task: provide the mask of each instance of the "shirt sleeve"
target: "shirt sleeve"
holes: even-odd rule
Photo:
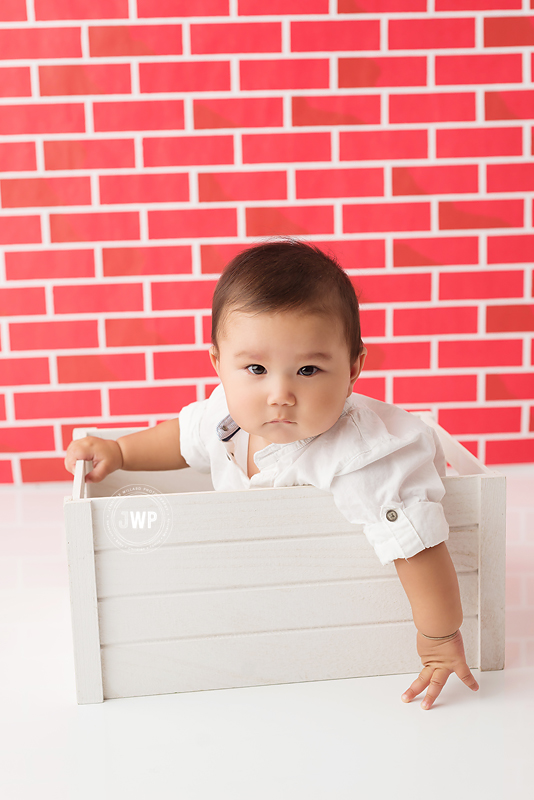
[[[441,502],[445,490],[438,469],[445,465],[441,448],[431,429],[421,421],[409,437],[400,439],[393,436],[379,447],[375,457],[369,452],[365,463],[359,466],[357,460],[352,466],[348,464],[342,472],[333,478],[331,489],[336,505],[350,522],[363,523],[365,534],[383,566],[399,558],[409,558],[448,539],[449,530]]]
[[[203,401],[195,402],[183,408],[179,414],[180,438],[180,447],[181,453],[187,464],[194,469],[200,472],[210,473],[210,459],[208,450],[203,440],[202,433],[203,424],[208,404],[208,400]]]

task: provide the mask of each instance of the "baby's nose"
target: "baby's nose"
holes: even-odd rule
[[[295,401],[294,395],[288,382],[280,380],[275,382],[271,385],[268,399],[269,405],[293,405]]]

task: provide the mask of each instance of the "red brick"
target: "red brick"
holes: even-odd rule
[[[95,272],[94,265],[94,255],[92,250],[62,250],[56,251],[47,249],[43,251],[17,252],[10,252],[5,254],[6,264],[6,280],[48,279],[94,277]]]
[[[439,297],[444,300],[457,299],[474,299],[523,297],[524,271],[477,271],[475,272],[448,272],[440,274]]]
[[[329,61],[325,59],[277,59],[275,60],[252,60],[240,62],[240,86],[242,91],[255,90],[304,89],[329,89]]]
[[[0,8],[0,21],[26,21],[27,17],[26,6],[26,0],[3,0],[2,5]]]
[[[19,105],[9,106],[5,105],[0,107],[0,135],[7,135],[51,133],[77,133],[85,131],[85,119],[84,106],[78,103],[60,104],[39,104],[35,103],[31,105]]]
[[[224,202],[238,200],[270,200],[287,198],[287,177],[285,172],[272,172],[260,172],[200,173],[198,177],[199,185],[199,202]]]
[[[343,232],[354,233],[377,231],[430,230],[430,205],[426,203],[406,203],[400,203],[348,205],[343,206]]]
[[[191,24],[191,54],[230,53],[252,53],[281,52],[281,24],[277,22],[247,23],[224,23],[202,24]]]
[[[516,83],[522,81],[522,63],[520,54],[494,54],[486,55],[436,56],[436,85],[445,85],[507,83]]]
[[[23,315],[42,314],[46,313],[46,305],[44,287],[28,287],[26,288],[4,288],[0,289],[0,316],[16,316]]]
[[[523,200],[480,200],[478,201],[471,201],[443,202],[439,203],[439,227],[444,230],[453,229],[510,227],[523,227]]]
[[[128,0],[35,0],[35,15],[37,20],[43,20],[78,19],[83,20],[100,18],[105,19],[128,18]]]
[[[340,132],[340,160],[371,160],[417,158],[426,158],[428,153],[427,136],[426,130],[382,130],[384,131],[354,132]]]
[[[333,96],[297,97],[292,98],[292,121],[294,126],[323,125],[347,125],[380,124],[380,98],[376,95],[351,96],[347,95]]]
[[[104,102],[94,104],[94,113],[95,131],[175,130],[184,128],[183,101],[169,100],[156,101]]]
[[[45,169],[50,170],[69,170],[102,168],[106,169],[135,167],[135,161],[134,140],[122,139],[114,139],[108,140],[102,139],[92,140],[88,139],[80,141],[44,141]]]
[[[59,28],[34,28],[26,27],[18,29],[8,28],[0,30],[0,59],[28,59],[37,60],[51,58],[55,59],[62,58],[77,58],[82,56],[80,29],[63,27]]]
[[[358,275],[351,278],[361,303],[407,302],[427,301],[431,300],[431,274],[397,275],[377,275],[370,276]]]
[[[510,91],[508,92],[487,92],[485,95],[485,119],[490,120],[515,119],[530,119],[534,118],[534,91]]]
[[[4,386],[13,385],[48,384],[50,381],[48,358],[4,358],[0,360],[0,385]]]
[[[8,97],[31,96],[31,86],[30,71],[28,67],[10,67],[0,69],[0,97]]]
[[[384,402],[385,400],[385,378],[368,378],[364,376],[359,378],[354,388],[355,392]]]
[[[487,192],[530,192],[534,186],[534,163],[523,162],[512,164],[487,164]]]
[[[281,98],[238,98],[234,99],[202,99],[193,101],[194,125],[196,129],[242,127],[246,128],[253,127],[281,127],[283,123],[283,107]]]
[[[445,266],[467,264],[478,264],[478,239],[473,237],[459,237],[441,238],[401,239],[394,240],[394,267],[426,266]]]
[[[237,236],[237,225],[236,210],[232,208],[231,208],[148,211],[149,239],[156,239],[195,238],[225,236]]]
[[[13,244],[32,244],[41,242],[41,231],[40,218],[37,216],[6,217],[0,218],[0,245]]]
[[[521,340],[483,340],[444,341],[439,343],[439,368],[464,367],[512,366],[522,366],[522,350],[523,346]]]
[[[67,65],[43,66],[39,68],[40,94],[43,96],[74,95],[122,94],[131,92],[130,69],[129,64],[102,64],[100,65]]]
[[[246,224],[247,236],[295,235],[320,234],[328,234],[334,231],[333,210],[330,206],[293,206],[291,207],[267,208],[246,208]]]
[[[144,275],[190,273],[192,268],[191,251],[190,246],[180,246],[170,247],[132,247],[103,249],[103,272],[104,276]]]
[[[530,46],[534,45],[534,17],[520,16],[518,17],[493,17],[484,19],[484,45],[487,47],[507,47]]]
[[[503,263],[528,263],[534,261],[534,235],[525,235],[523,236],[502,236],[488,237],[488,264]]]
[[[230,68],[230,62],[211,61],[203,62],[157,63],[140,64],[140,86],[141,92],[188,92],[229,91],[231,87]]]
[[[430,365],[430,342],[413,342],[409,343],[367,343],[368,354],[365,363],[365,370],[391,370],[414,369],[428,369]]]
[[[426,86],[427,59],[423,57],[376,57],[374,58],[339,58],[339,68],[338,84],[340,88],[394,86]]]
[[[411,309],[395,309],[394,314],[394,335],[421,335],[467,333],[477,333],[477,307],[440,307],[434,307]]]
[[[49,322],[17,323],[10,324],[10,343],[12,351],[31,350],[76,349],[87,347],[98,347],[98,341],[97,322],[92,320],[85,320],[81,321],[57,321]]]
[[[73,432],[75,428],[86,428],[90,427],[107,428],[116,428],[121,424],[116,421],[106,422],[100,420],[90,421],[85,420],[77,422],[71,422],[61,426],[62,447],[65,451],[73,438]],[[130,427],[149,427],[148,422],[145,420],[140,421],[136,420],[128,420],[127,425]]]
[[[390,12],[395,13],[422,12],[426,11],[427,5],[425,0],[338,0],[338,13],[373,13],[386,13]]]
[[[194,136],[196,137],[164,138],[147,139],[143,140],[144,162],[145,167],[200,165],[217,164],[233,164],[234,158],[233,136]]]
[[[329,8],[329,4],[328,0],[267,0],[238,0],[238,14],[245,16],[279,15],[320,14],[328,14]]]
[[[321,20],[319,21],[300,21],[291,23],[291,51],[296,52],[323,51],[351,51],[380,50],[380,24],[378,20],[350,21],[327,21]]]
[[[89,48],[91,57],[111,57],[157,55],[182,55],[182,26],[169,24],[161,25],[105,26],[89,27]]]
[[[435,0],[435,5],[436,11],[461,11],[478,10],[521,9],[522,5],[522,0]]]
[[[197,0],[193,3],[189,0],[159,0],[156,6],[153,0],[137,0],[138,18],[165,17],[211,16],[227,16],[229,13],[229,0]]]
[[[15,453],[19,452],[55,450],[54,431],[52,426],[36,426],[32,427],[20,427],[4,428],[0,429],[0,452],[6,453],[11,452]]]
[[[487,311],[486,328],[487,332],[505,332],[534,331],[534,305],[501,305],[497,306],[488,306]]]
[[[466,409],[440,409],[438,423],[453,435],[511,432],[519,432],[521,428],[521,407],[503,408],[486,408],[479,407]]]
[[[472,401],[476,400],[477,386],[477,379],[475,375],[457,375],[453,376],[422,376],[394,377],[393,393],[394,403],[420,403]]]
[[[474,157],[513,156],[521,156],[523,148],[522,141],[522,130],[518,128],[489,128],[482,128],[437,130],[437,158]]]
[[[143,290],[141,284],[117,284],[104,283],[100,284],[79,284],[71,286],[56,286],[53,290],[55,314],[68,313],[76,313],[138,311],[143,310]]]
[[[384,183],[383,170],[379,168],[369,169],[339,169],[305,170],[296,172],[296,198],[344,197],[384,196]]]
[[[73,205],[91,205],[91,194],[90,179],[86,177],[68,177],[66,178],[31,178],[4,180],[0,181],[0,189],[3,208],[60,206]]]
[[[243,135],[243,163],[294,162],[321,161],[329,161],[331,157],[331,142],[330,133],[325,132],[289,133]]]
[[[100,176],[100,204],[174,202],[185,202],[189,200],[189,180],[187,174],[183,173],[175,174],[149,174],[137,173],[133,175],[112,175]]]
[[[243,251],[247,246],[244,242],[239,244],[229,244],[201,245],[201,264],[202,272],[207,274],[220,273],[226,265],[232,259],[239,253]]]
[[[62,457],[60,458],[41,458],[21,459],[20,463],[21,473],[23,483],[34,483],[43,482],[47,483],[51,481],[59,482],[60,481],[72,482],[72,474],[67,471],[64,466],[64,461]]]
[[[169,352],[154,353],[154,378],[157,380],[166,380],[174,378],[183,379],[204,378],[208,377],[213,378],[217,376],[211,364],[207,350],[197,350],[195,351]]]
[[[126,354],[87,355],[65,356],[57,356],[58,383],[95,382],[101,382],[131,380],[144,380],[146,376],[144,354]]]
[[[362,309],[360,313],[362,332],[363,337],[368,337],[385,336],[385,310],[378,310]]]
[[[0,143],[0,172],[36,170],[36,159],[35,146],[33,142],[15,142],[11,143]]]
[[[110,241],[126,239],[139,239],[139,216],[137,212],[103,212],[99,213],[69,214],[50,215],[51,242],[98,241]]]
[[[525,463],[534,462],[534,437],[533,439],[490,441],[486,442],[486,451],[485,462],[489,465],[496,464],[519,463]]]
[[[156,345],[190,344],[195,342],[194,321],[192,317],[182,317],[168,318],[156,317],[152,318],[114,319],[106,320],[106,346],[113,347],[149,346]]]
[[[470,92],[454,93],[413,94],[407,95],[391,95],[389,99],[389,122],[393,124],[398,123],[459,121],[474,121],[476,117],[475,94]]]
[[[383,240],[374,240],[370,239],[356,240],[351,241],[346,238],[340,241],[315,241],[312,243],[325,252],[334,256],[345,270],[362,269],[385,268],[385,245]]]
[[[168,386],[148,387],[121,389],[110,389],[109,393],[110,405],[110,413],[114,415],[149,414],[172,414],[177,416],[179,412],[184,406],[196,401],[196,391],[195,387],[182,386],[178,387]]]
[[[528,373],[504,374],[491,374],[486,376],[486,400],[491,401],[498,400],[521,399],[527,399],[534,398],[534,372]]]
[[[475,47],[475,23],[474,19],[465,18],[459,19],[421,18],[423,19],[397,19],[389,20],[388,35],[389,50],[460,48]]]
[[[216,281],[206,280],[208,281],[181,281],[152,283],[152,302],[154,310],[181,309],[203,309],[211,308],[212,297]]]
[[[5,484],[10,484],[14,482],[13,477],[12,467],[10,461],[0,461],[0,483]]]
[[[58,391],[19,393],[14,393],[15,415],[16,419],[34,419],[61,418],[73,416],[96,416],[101,414],[101,398],[100,391],[88,390],[66,391]]]
[[[461,193],[476,193],[478,189],[478,169],[476,165],[448,165],[446,166],[418,167],[394,167],[392,171],[392,188],[394,196],[403,195],[419,195]]]

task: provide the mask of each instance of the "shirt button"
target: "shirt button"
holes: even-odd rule
[[[231,460],[231,457],[229,453],[226,454],[228,460]]]
[[[398,515],[396,511],[394,510],[388,510],[386,513],[386,519],[391,522],[393,522],[397,520],[398,519]]]

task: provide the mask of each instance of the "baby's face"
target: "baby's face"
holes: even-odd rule
[[[224,388],[231,416],[243,430],[264,440],[265,446],[270,443],[288,443],[324,433],[337,421],[363,364],[363,356],[351,365],[348,345],[344,338],[341,324],[323,315],[293,312],[250,314],[233,311],[227,316],[219,343],[219,358],[211,350],[210,356]]]

